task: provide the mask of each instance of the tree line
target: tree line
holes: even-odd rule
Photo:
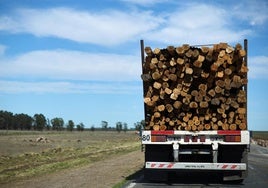
[[[51,120],[45,117],[42,113],[38,114],[34,114],[34,116],[33,117],[23,113],[15,114],[11,112],[1,110],[0,113],[0,129],[3,130],[40,130],[38,131],[45,130],[58,130],[58,131],[67,129],[71,131],[75,129],[75,128],[80,131],[83,131],[85,127],[83,123],[79,123],[78,125],[75,125],[73,121],[69,120],[65,125],[65,123],[63,119],[64,118],[56,117],[52,119]]]
[[[85,130],[85,126],[83,123],[75,124],[73,120],[69,120],[65,123],[63,119],[64,118],[57,117],[50,119],[46,118],[42,113],[38,114],[34,114],[34,116],[33,117],[23,113],[15,114],[11,112],[0,110],[0,130],[36,130],[40,131],[45,130],[55,130],[59,131],[63,130],[67,130],[71,131],[76,130],[81,131]],[[111,127],[109,126],[107,121],[101,121],[101,128],[96,128],[93,126],[91,126],[90,130],[95,131],[96,129],[107,130],[114,130],[118,132],[124,131],[125,133],[128,129],[128,127],[127,123],[121,122],[120,121],[116,123],[115,127]],[[134,124],[136,130],[140,130],[142,126],[142,121]]]

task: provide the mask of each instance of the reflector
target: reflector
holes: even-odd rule
[[[200,138],[200,142],[205,142],[206,140],[206,136],[205,135],[201,135]]]
[[[189,142],[190,138],[190,136],[186,135],[184,138],[184,142]]]
[[[192,136],[192,142],[197,142],[198,140],[198,136]]]
[[[151,141],[154,142],[166,142],[166,136],[162,135],[152,135],[151,137]]]

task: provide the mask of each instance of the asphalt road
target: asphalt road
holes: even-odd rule
[[[146,181],[143,177],[142,172],[136,173],[139,174],[136,178],[129,181],[123,188],[165,188],[170,187],[179,188],[183,187],[184,188],[207,187],[215,187],[219,188],[232,187],[237,187],[260,188],[264,188],[268,187],[268,149],[257,145],[251,145],[251,150],[248,157],[249,165],[248,164],[249,169],[249,173],[247,177],[242,184],[225,184],[219,183],[218,184],[219,180],[211,174],[204,174],[203,176],[197,175],[191,175],[191,179],[187,179],[187,175],[182,177],[177,177],[168,182],[150,182]]]

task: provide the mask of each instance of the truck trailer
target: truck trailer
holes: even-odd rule
[[[144,47],[144,40],[140,41],[141,50],[144,111],[145,124],[141,136],[141,140],[145,153],[145,158],[144,173],[145,179],[153,180],[168,179],[168,175],[174,173],[188,172],[201,173],[207,172],[214,173],[222,177],[222,181],[230,181],[241,182],[246,178],[248,170],[248,162],[247,158],[250,147],[250,136],[247,124],[247,84],[248,86],[247,74],[248,70],[247,65],[247,41],[245,38],[243,46],[238,43],[234,48],[226,43],[203,45],[191,45],[185,44],[178,47],[171,46],[161,49],[158,48]]]

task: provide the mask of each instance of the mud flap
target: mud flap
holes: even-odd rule
[[[244,180],[243,171],[233,172],[233,171],[231,172],[224,172],[223,177],[223,182],[229,184],[229,183],[234,184],[241,184]]]
[[[144,169],[144,179],[149,181],[158,182],[163,182],[168,181],[168,173],[167,171],[151,169]]]

